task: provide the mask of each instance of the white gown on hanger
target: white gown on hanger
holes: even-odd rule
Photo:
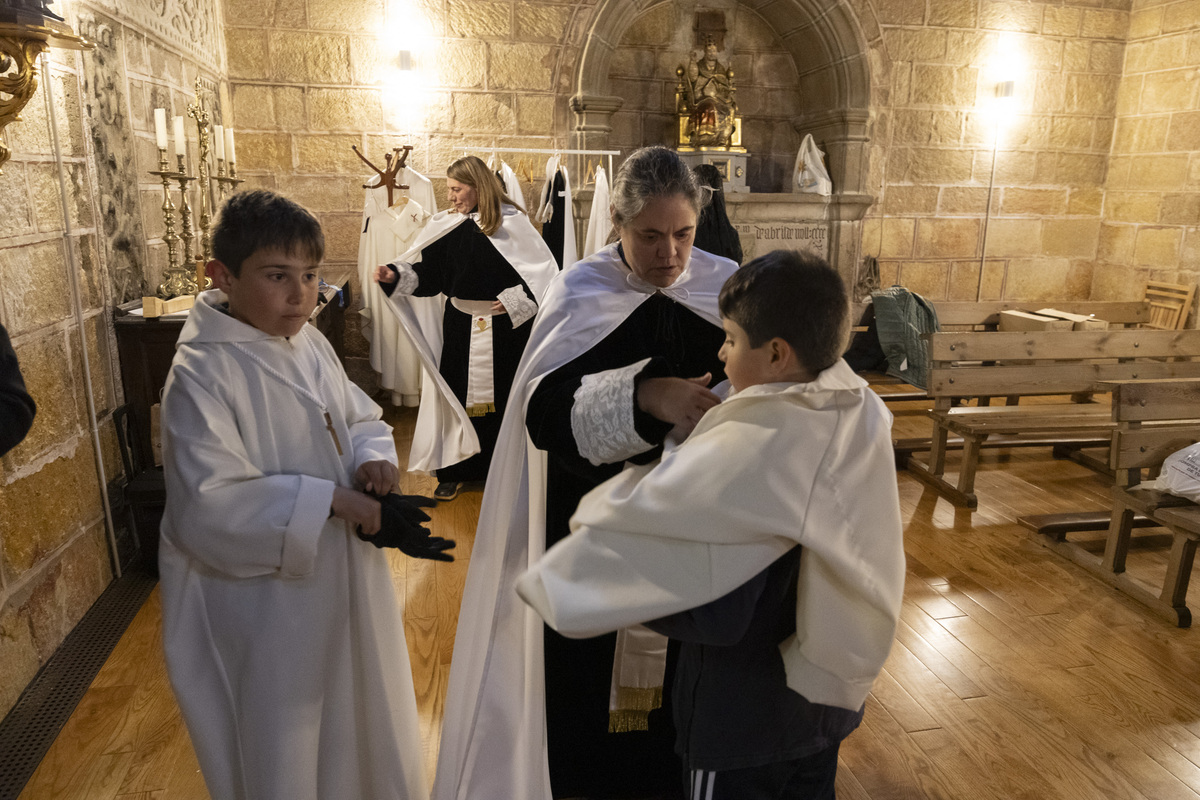
[[[398,182],[409,186],[408,197],[417,207],[407,206],[408,201],[400,199],[394,207],[387,207],[387,189],[376,186],[366,190],[358,260],[358,271],[363,300],[361,330],[370,345],[370,364],[380,376],[380,387],[392,392],[394,405],[418,406],[422,382],[421,362],[412,343],[394,315],[386,309],[388,301],[373,278],[375,267],[392,261],[407,250],[428,219],[437,209],[432,183],[414,170],[405,167],[397,175]],[[378,184],[376,175],[367,183]]]
[[[609,208],[610,200],[610,190],[607,176],[603,166],[598,166],[595,173],[595,187],[584,246],[581,258],[586,258],[605,246],[612,231],[611,217]]]

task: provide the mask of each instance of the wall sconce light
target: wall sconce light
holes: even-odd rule
[[[403,72],[408,72],[413,69],[412,60],[412,51],[405,49],[398,52],[396,60],[396,65],[399,70]]]
[[[42,0],[0,0],[0,133],[11,122],[21,120],[20,113],[36,91],[38,85],[37,58],[50,46],[76,50],[90,49],[93,45],[74,33],[73,29],[48,9],[49,2]],[[11,158],[11,151],[0,142],[0,169]]]
[[[1015,91],[1015,80],[1007,80],[996,83],[996,97],[1002,99],[1013,98]]]

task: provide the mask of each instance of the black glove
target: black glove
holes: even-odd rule
[[[437,505],[435,500],[424,496],[391,494],[381,496],[372,494],[381,504],[381,529],[373,536],[365,536],[360,528],[356,531],[359,538],[372,544],[378,548],[393,547],[412,557],[451,562],[454,555],[444,552],[455,547],[455,541],[433,536],[420,524],[431,519],[419,506],[431,507]]]

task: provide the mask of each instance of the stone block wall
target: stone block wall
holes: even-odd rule
[[[131,536],[117,490],[124,478],[112,413],[124,401],[110,313],[113,306],[155,290],[166,261],[162,238],[162,187],[146,171],[157,168],[152,109],[161,105],[182,114],[198,74],[215,87],[224,53],[213,0],[187,3],[187,14],[181,13],[181,0],[89,0],[68,5],[68,21],[96,46],[85,54],[51,49],[48,70],[19,122],[10,124],[2,135],[14,154],[0,175],[0,320],[11,334],[29,391],[38,403],[38,413],[27,439],[0,460],[0,715],[7,712],[30,680],[112,579],[113,572],[87,393],[89,384],[94,402],[104,476],[114,504],[115,536],[125,543]],[[77,324],[71,286],[72,268],[79,287],[82,328]],[[54,133],[62,154],[66,214],[60,185]],[[53,96],[54,126],[48,103]]]
[[[704,9],[725,11],[725,47],[718,57],[722,63],[733,66],[739,112],[743,119],[742,144],[749,152],[746,181],[753,192],[790,192],[791,173],[802,138],[792,122],[806,106],[798,88],[799,78],[795,64],[774,30],[756,12],[735,0],[703,3]],[[678,117],[676,113],[677,68],[701,53],[692,29],[696,2],[655,4],[632,21],[613,57],[608,78],[612,94],[625,100],[620,110],[612,116],[611,145],[626,150],[656,143],[674,148],[678,143]]]
[[[883,285],[899,282],[933,299],[966,300],[998,298],[1037,301],[1090,297],[1108,228],[1105,190],[1109,169],[1108,155],[1123,93],[1122,68],[1130,13],[1128,0],[1068,3],[938,2],[922,5],[899,0],[885,0],[875,6],[882,24],[888,81],[873,112],[871,190],[880,199],[863,228],[862,253],[878,257]],[[1000,54],[1026,67],[1017,78],[1007,128],[998,136],[987,109],[995,102],[997,77],[988,64]]]
[[[7,127],[4,138],[14,154],[0,176],[1,218],[8,222],[0,230],[0,320],[12,338],[29,392],[39,405],[34,425],[24,441],[0,459],[0,713],[6,713],[29,681],[111,579],[100,484],[84,386],[90,382],[98,409],[103,411],[101,438],[106,468],[116,478],[121,470],[111,412],[118,398],[112,342],[106,318],[107,281],[99,254],[101,245],[81,92],[81,78],[76,55],[53,51],[40,88],[23,112],[23,121]],[[69,242],[79,259],[78,279],[84,320],[82,330],[75,319],[63,205],[50,116],[52,93],[68,196],[66,211],[73,231]],[[85,347],[92,372],[85,374],[83,352]]]
[[[1096,297],[1138,297],[1147,279],[1194,285],[1200,277],[1200,83],[1196,45],[1200,19],[1193,2],[1135,2],[1130,17],[1124,76],[1117,95],[1114,139],[1105,188],[1105,210],[1096,260]]]

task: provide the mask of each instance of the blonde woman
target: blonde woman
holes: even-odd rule
[[[485,479],[512,382],[541,299],[557,269],[554,258],[520,206],[507,196],[497,176],[477,157],[467,156],[452,163],[447,170],[447,194],[451,208],[433,216],[413,247],[399,259],[376,270],[376,277],[420,352],[428,380],[423,391],[408,469],[436,472],[439,483],[434,496],[440,500],[453,500],[464,482]],[[441,296],[445,301],[441,320],[408,303],[408,297]]]

